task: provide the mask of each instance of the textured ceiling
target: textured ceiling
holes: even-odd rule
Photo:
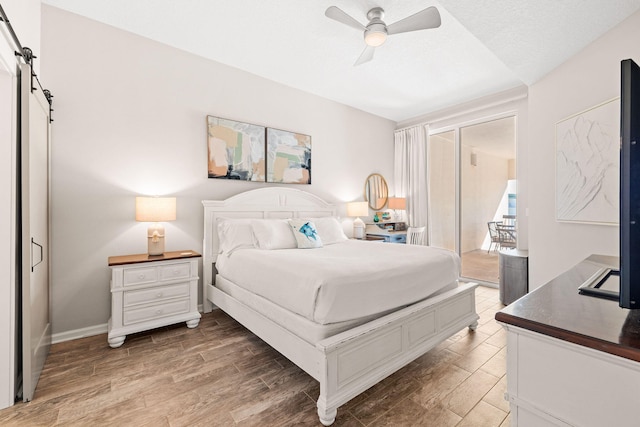
[[[43,0],[43,2],[166,44],[395,121],[401,121],[524,84],[533,83],[640,8],[640,0],[315,0]],[[352,66],[364,48],[362,32],[324,17],[324,11],[331,5],[337,6],[365,25],[368,9],[379,6],[385,10],[385,23],[390,24],[429,6],[437,6],[443,19],[440,28],[390,36],[386,43],[377,49],[373,60],[357,67]]]

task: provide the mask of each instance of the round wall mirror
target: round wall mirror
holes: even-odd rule
[[[379,174],[376,173],[369,175],[365,182],[364,193],[364,198],[368,203],[369,207],[373,210],[381,210],[386,205],[388,197],[388,186],[383,176]]]

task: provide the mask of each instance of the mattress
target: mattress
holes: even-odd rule
[[[423,246],[368,242],[351,240],[314,249],[286,249],[276,250],[240,249],[229,256],[220,254],[216,263],[218,274],[243,289],[313,322],[322,325],[349,321],[383,313],[420,301],[434,294],[444,287],[456,282],[460,271],[460,259],[456,253],[447,250]]]

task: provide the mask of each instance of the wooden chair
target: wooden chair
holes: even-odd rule
[[[409,227],[407,231],[406,244],[420,245],[424,245],[426,227]]]

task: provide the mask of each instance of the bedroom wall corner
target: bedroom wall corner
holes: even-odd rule
[[[202,249],[203,217],[202,199],[222,199],[266,184],[207,179],[206,116],[211,115],[299,132],[312,136],[312,185],[295,187],[308,191],[336,205],[340,214],[344,217],[346,201],[362,200],[364,181],[371,172],[379,172],[392,181],[394,122],[120,30],[44,4],[42,8],[43,69],[47,76],[47,85],[55,95],[52,159],[52,303],[54,337],[70,337],[72,331],[98,330],[109,319],[110,307],[108,256],[146,252],[146,225],[134,221],[134,198],[138,195],[171,195],[177,197],[177,220],[166,224],[166,250]]]
[[[548,74],[529,88],[529,167],[530,174],[529,259],[530,289],[535,289],[571,267],[591,254],[618,255],[618,227],[580,223],[559,223],[555,218],[555,123],[572,115],[619,96],[620,92],[620,61],[629,57],[640,62],[640,45],[636,42],[640,36],[640,12],[637,12]]]

